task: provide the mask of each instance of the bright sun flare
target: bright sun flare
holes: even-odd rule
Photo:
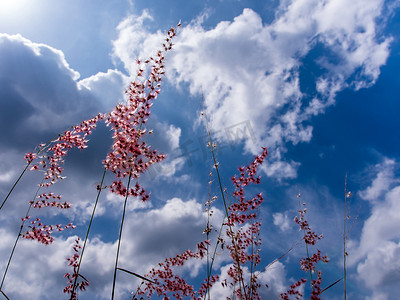
[[[22,9],[24,5],[26,2],[26,0],[0,0],[0,14],[2,14],[3,15],[12,13],[18,10],[18,9]]]

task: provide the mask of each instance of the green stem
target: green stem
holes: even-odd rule
[[[2,203],[0,207],[0,211],[1,210],[11,194],[18,183],[24,174],[31,163],[28,163],[24,169],[21,173],[17,180],[16,180],[14,184],[10,190]]]
[[[345,179],[345,190],[344,188],[345,196],[344,215],[344,220],[343,239],[343,257],[344,259],[343,266],[344,278],[343,276],[344,282],[344,300],[348,299],[347,298],[346,283],[346,255],[347,257],[346,248],[346,230],[347,210],[347,174],[346,172]]]
[[[72,300],[75,291],[77,286],[77,281],[83,256],[87,242],[92,223],[100,195],[102,190],[104,180],[106,172],[106,169],[104,169],[101,182],[99,188],[98,186],[98,191],[95,203],[93,209],[90,221],[88,227],[86,235],[82,249],[77,269],[75,276],[73,287],[71,294],[70,300]]]
[[[11,194],[18,183],[26,171],[29,166],[30,166],[32,162],[33,161],[29,162],[21,173],[17,180],[16,180],[14,184],[3,201],[0,207],[0,211],[1,210]],[[37,156],[47,148],[51,143],[55,141],[55,139],[61,136],[61,134],[59,134],[56,136],[48,142],[42,147],[38,150],[37,151],[35,156]],[[71,125],[71,127],[69,129],[73,127]]]
[[[28,215],[32,206],[33,202],[36,198],[39,191],[41,187],[39,185],[38,189],[37,189],[32,202],[29,206],[25,215],[25,217],[21,224],[19,231],[13,246],[6,268],[4,272],[0,286],[0,290],[2,290],[3,285],[8,271],[9,267],[15,251],[18,241],[20,237],[25,224],[26,218]]]
[[[228,207],[226,201],[222,184],[222,180],[219,171],[219,165],[217,162],[215,154],[214,149],[213,143],[210,130],[208,124],[208,120],[206,115],[204,112],[204,116],[206,121],[206,130],[208,135],[209,143],[210,148],[215,169],[216,169],[217,176],[219,187],[223,201],[225,212],[225,214],[227,218],[227,223],[229,227],[229,229],[232,235],[232,243],[235,251],[235,255],[236,263],[238,268],[240,283],[242,284],[243,290],[243,294],[246,300],[247,300],[247,296],[243,277],[238,254],[237,246],[235,242],[235,238],[233,236],[234,231],[233,230],[229,220],[229,214]]]
[[[126,209],[126,206],[129,193],[129,188],[132,175],[132,171],[130,171],[129,176],[127,187],[127,189],[124,204],[123,211],[120,228],[118,243],[117,250],[115,265],[114,272],[113,280],[112,293],[111,300],[115,299],[114,298],[114,295],[116,279],[116,275],[118,266],[118,262],[120,247],[122,232],[124,221]]]

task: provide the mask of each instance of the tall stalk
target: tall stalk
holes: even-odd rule
[[[15,188],[31,164],[33,160],[33,159],[29,161],[28,160],[27,164],[17,179],[14,183],[12,187],[8,193],[0,206],[0,210],[2,209],[9,197],[12,193]],[[42,145],[37,151],[34,156],[35,158],[42,152],[57,138],[61,136],[61,134],[58,134],[54,137],[48,142],[46,144],[42,144]],[[67,129],[74,127],[72,126]]]
[[[344,200],[344,212],[343,231],[343,270],[344,290],[344,300],[348,299],[347,298],[346,283],[346,275],[347,277],[346,270],[346,258],[347,254],[346,249],[346,238],[347,240],[346,233],[346,222],[348,217],[347,210],[347,199],[348,195],[347,188],[347,172],[345,176],[345,177]]]
[[[310,257],[308,244],[309,243],[305,242],[307,258],[310,262]],[[297,196],[299,199],[299,209],[302,210],[302,208],[300,199],[301,195],[299,191]],[[310,276],[310,281],[311,283],[313,279],[312,275],[312,271],[310,268],[309,272]],[[307,230],[303,229],[304,238],[306,238],[306,231]]]
[[[1,291],[7,274],[9,267],[15,251],[17,245],[23,229],[25,224],[26,219],[34,202],[32,201],[29,206],[26,213],[24,218],[23,219],[18,233],[16,238],[6,266],[2,279],[0,286],[0,291]],[[33,198],[33,200],[35,200],[41,187],[39,186]],[[20,178],[22,175],[21,173],[21,175]]]
[[[115,299],[114,298],[114,295],[116,279],[116,275],[118,266],[118,262],[120,247],[121,240],[123,227],[126,209],[126,206],[129,193],[129,188],[131,180],[132,175],[132,171],[130,171],[128,181],[126,194],[124,202],[123,212],[121,222],[119,234],[118,244],[117,249],[115,265],[114,272],[113,280],[112,293],[111,300]]]
[[[97,196],[95,202],[90,220],[87,231],[82,249],[79,260],[78,266],[75,275],[75,277],[71,294],[70,300],[74,299],[73,298],[74,293],[77,287],[77,281],[79,274],[81,264],[83,256],[87,242],[92,223],[96,209],[98,202],[99,197],[101,193],[106,172],[106,169],[104,169],[100,185],[97,187],[98,191]]]
[[[19,182],[22,177],[30,165],[31,163],[30,161],[23,170],[18,178],[15,182],[10,190],[6,196],[0,207],[0,211],[1,210],[11,194],[16,186]]]
[[[207,114],[203,113],[205,120],[206,129],[208,138],[208,144],[211,150],[212,158],[214,166],[215,167],[217,176],[219,189],[221,193],[222,198],[227,219],[227,223],[229,227],[229,229],[232,234],[232,242],[235,252],[235,257],[239,275],[240,283],[243,289],[243,293],[246,300],[248,299],[246,292],[243,276],[243,273],[241,268],[239,259],[237,246],[235,240],[233,236],[233,230],[229,220],[229,214],[228,205],[224,193],[224,189],[222,183],[222,179],[219,170],[219,164],[217,161],[214,149],[215,147],[212,138],[210,129],[208,125],[208,121]]]

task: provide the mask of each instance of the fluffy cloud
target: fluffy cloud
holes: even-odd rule
[[[105,109],[105,111],[109,111],[118,103],[123,101],[125,96],[124,91],[129,83],[128,77],[117,70],[111,70],[109,69],[106,73],[102,72],[97,73],[97,74],[84,79],[78,82],[78,86],[80,90],[86,89],[90,91],[98,100],[102,105],[101,109]]]
[[[117,29],[119,32],[119,36],[113,43],[114,48],[113,55],[114,60],[122,62],[131,75],[135,75],[137,70],[137,59],[147,59],[150,55],[154,55],[156,51],[160,48],[161,42],[165,35],[160,30],[155,34],[149,34],[145,23],[153,20],[152,16],[145,9],[140,16],[130,15],[118,25]]]
[[[79,74],[69,66],[62,51],[58,50],[47,45],[33,42],[19,35],[0,34],[0,92],[0,126],[8,129],[2,131],[0,136],[2,148],[17,147],[22,145],[31,147],[40,142],[43,137],[48,135],[46,139],[76,123],[91,117],[99,112],[104,112],[104,108],[109,106],[110,101],[116,102],[120,99],[123,76],[118,72],[109,70],[108,73],[100,73],[92,77],[85,79],[79,84]],[[105,97],[112,98],[105,101]],[[107,87],[108,92],[104,93]]]
[[[19,35],[0,34],[0,124],[4,129],[0,135],[2,159],[0,163],[0,192],[5,196],[25,163],[23,159],[24,152],[33,150],[36,144],[44,141],[70,126],[99,112],[105,112],[123,98],[123,93],[128,77],[115,70],[109,70],[79,81],[79,74],[69,66],[62,52],[47,45],[33,42]],[[153,209],[149,206],[131,204],[128,212],[147,209],[147,213],[140,213],[137,218],[127,221],[125,231],[134,235],[134,239],[125,242],[126,252],[121,254],[121,261],[130,263],[133,257],[140,257],[142,261],[134,260],[137,272],[146,272],[156,261],[166,256],[162,249],[152,237],[162,232],[161,237],[170,243],[170,251],[182,251],[194,246],[192,242],[197,233],[200,238],[204,223],[201,205],[193,201],[184,202],[178,199],[172,199],[162,208]],[[7,294],[14,299],[23,299],[28,294],[31,299],[58,299],[63,297],[62,290],[65,285],[64,274],[68,269],[64,258],[70,255],[75,236],[67,238],[59,236],[51,247],[45,247],[34,242],[20,241],[4,287]],[[77,225],[82,226],[90,216],[96,193],[96,183],[99,173],[89,173],[101,169],[101,157],[97,159],[98,153],[103,151],[104,141],[111,142],[105,137],[96,133],[108,135],[104,128],[98,128],[91,138],[88,149],[82,154],[71,151],[70,156],[66,158],[65,171],[68,178],[51,188],[53,192],[62,194],[64,199],[73,205],[71,209],[57,216],[57,222],[53,219],[58,212],[51,209],[31,210],[31,216],[38,216],[47,221],[60,223],[72,218]],[[25,215],[29,201],[35,193],[41,174],[27,173],[2,210],[0,216],[2,223],[0,234],[2,242],[0,249],[0,269],[4,271],[21,217]],[[87,248],[86,265],[83,269],[92,283],[89,293],[109,296],[114,257],[109,253],[115,253],[116,243],[105,240],[103,236],[98,236],[91,239]],[[167,152],[178,146],[181,132],[180,128],[156,121],[154,126],[155,131],[152,143],[155,147],[162,145],[162,150]],[[108,197],[104,202],[101,198],[97,218],[115,219],[120,217],[121,201],[118,197]],[[172,175],[184,163],[178,158],[172,158],[162,166],[164,174]],[[121,278],[122,291],[132,287],[132,278]],[[146,230],[143,225],[155,217],[161,223],[153,224]],[[151,248],[141,249],[138,245],[145,244]],[[92,168],[93,157],[98,167]],[[179,238],[180,234],[187,237],[184,241]],[[189,225],[181,226],[186,221]],[[170,219],[166,220],[166,213]],[[98,295],[92,297],[98,299]]]
[[[394,172],[398,165],[395,161],[385,158],[383,162],[375,166],[377,174],[370,186],[360,193],[365,199],[369,201],[372,205],[371,215],[364,223],[360,240],[357,246],[353,240],[352,242],[353,246],[349,250],[349,261],[351,265],[356,265],[358,276],[373,293],[373,299],[391,299],[390,296],[394,292],[399,293],[398,284],[397,284],[400,279],[400,274],[399,270],[400,266],[400,234],[398,230],[400,223],[400,203],[398,200],[400,196],[400,186]]]
[[[273,224],[277,226],[278,226],[281,231],[285,231],[289,229],[291,226],[290,222],[292,221],[290,219],[289,221],[288,212],[283,213],[275,213],[271,216],[273,216]]]
[[[276,262],[269,268],[257,274],[258,278],[258,282],[261,286],[258,291],[260,295],[261,299],[278,299],[280,294],[287,289],[286,273],[284,265],[280,261]],[[228,287],[224,287],[220,284],[225,281],[230,282],[230,278],[227,273],[232,264],[221,267],[220,278],[219,279],[210,290],[210,294],[212,299],[225,299],[228,297],[232,297],[232,290]],[[246,281],[250,278],[248,269],[244,268],[245,279]]]
[[[375,179],[372,181],[371,185],[364,190],[359,193],[360,197],[364,199],[372,202],[379,201],[383,193],[388,192],[389,188],[394,182],[394,172],[396,165],[395,161],[387,158],[381,163],[374,167],[378,172]]]
[[[175,49],[168,61],[168,75],[170,80],[178,85],[187,82],[192,95],[204,94],[208,113],[213,119],[213,130],[220,130],[229,126],[246,120],[251,122],[257,139],[256,143],[251,139],[245,139],[246,149],[254,154],[258,152],[261,145],[271,148],[270,163],[268,175],[278,177],[295,177],[298,163],[285,160],[286,145],[311,141],[313,128],[306,123],[313,116],[324,112],[326,106],[333,104],[337,92],[349,86],[357,89],[372,85],[379,76],[381,66],[385,63],[389,53],[390,38],[377,39],[379,25],[376,20],[381,16],[383,1],[379,0],[369,1],[367,5],[363,0],[352,1],[289,0],[282,1],[272,24],[264,24],[260,16],[251,9],[246,9],[231,22],[227,21],[220,22],[213,28],[206,30],[198,20],[183,28],[177,39]],[[126,50],[136,46],[136,53],[143,49],[153,49],[157,40],[161,42],[160,31],[152,35],[142,23],[146,20],[151,20],[151,16],[145,11],[140,17],[130,16],[119,25],[120,37],[114,43],[114,53],[125,65],[128,70],[132,70],[132,57]],[[314,83],[312,92],[306,94],[302,77]],[[303,67],[306,59],[313,61],[313,70]]]
[[[166,257],[173,256],[188,249],[195,249],[197,242],[204,239],[202,233],[206,218],[202,205],[194,200],[184,201],[178,198],[174,198],[167,201],[163,207],[137,211],[131,211],[127,213],[123,234],[119,266],[139,274],[145,274],[160,261]],[[20,299],[29,294],[30,299],[57,299],[62,298],[62,290],[66,282],[62,276],[69,270],[65,258],[71,256],[73,244],[76,236],[71,236],[66,239],[57,238],[52,246],[44,246],[34,242],[21,240],[6,279],[4,289],[9,297]],[[107,299],[110,294],[117,242],[104,242],[101,236],[97,236],[89,240],[84,257],[81,273],[90,280],[89,294],[97,294],[96,299]],[[117,283],[120,296],[137,287],[136,279],[123,273],[119,273]],[[13,243],[14,235],[1,229],[0,233],[3,242],[0,247],[0,257],[8,257]],[[190,263],[190,272],[200,267],[204,263],[200,261]],[[6,261],[2,260],[0,265],[5,266]],[[220,211],[216,210],[217,214],[221,215]]]
[[[93,116],[100,112],[106,113],[117,103],[124,99],[124,90],[127,85],[129,77],[116,70],[110,70],[79,80],[80,74],[70,67],[62,51],[45,44],[35,43],[19,35],[0,34],[0,113],[0,127],[7,129],[0,132],[0,149],[2,153],[3,159],[0,163],[0,191],[5,195],[8,191],[19,170],[14,166],[21,166],[21,171],[24,163],[23,158],[25,152],[32,151],[37,144],[48,140],[69,127]],[[67,156],[66,171],[71,170],[72,185],[62,187],[59,192],[71,196],[69,201],[74,205],[74,212],[85,219],[90,210],[92,197],[90,191],[98,178],[93,179],[93,174],[88,174],[90,170],[98,170],[87,164],[92,163],[100,167],[102,158],[100,153],[108,150],[108,146],[102,145],[111,143],[110,134],[103,128],[100,135],[93,139],[95,144],[90,144],[83,156],[77,156],[71,166]],[[152,146],[166,153],[170,153],[174,149],[178,148],[180,135],[180,128],[155,121],[155,134],[151,142]],[[169,176],[173,175],[183,164],[183,158],[170,157],[157,170],[158,174]],[[20,204],[10,202],[9,209],[18,209],[18,216],[25,214]],[[25,200],[31,197],[29,192],[25,195],[21,192],[20,198]],[[78,188],[84,181],[89,188]],[[32,187],[38,183],[30,180]]]

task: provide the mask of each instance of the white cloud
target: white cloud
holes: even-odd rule
[[[286,167],[282,170],[276,168],[268,172],[268,176],[283,177],[296,177],[296,162],[285,162],[285,158],[276,152],[280,147],[280,153],[284,153],[287,143],[309,142],[312,137],[312,127],[304,123],[312,117],[325,111],[326,106],[333,104],[337,92],[350,85],[357,89],[372,85],[379,76],[381,66],[385,64],[389,53],[390,38],[382,39],[377,38],[379,28],[376,20],[381,14],[383,1],[379,0],[368,1],[367,5],[364,0],[351,1],[292,0],[282,1],[274,21],[270,24],[264,24],[260,16],[251,9],[246,9],[232,21],[222,21],[209,30],[203,28],[201,22],[195,21],[182,29],[177,38],[175,48],[168,60],[167,72],[169,80],[175,84],[188,83],[190,92],[195,95],[204,94],[209,116],[213,117],[213,130],[220,130],[232,124],[250,120],[254,127],[257,143],[246,138],[246,149],[254,154],[259,152],[260,146],[267,146],[271,149],[269,160],[273,167],[275,162],[281,163]],[[127,54],[152,49],[156,46],[156,40],[161,40],[160,33],[152,34],[143,25],[144,20],[152,20],[147,11],[139,17],[130,16],[119,25],[120,37],[114,44],[114,54],[121,59],[129,70],[132,57]],[[317,84],[313,101],[309,99],[312,95],[304,94],[301,89],[300,72],[312,72],[300,69],[303,60],[315,47],[322,47],[326,49],[322,54],[315,54],[316,68],[320,68],[321,74],[306,80],[313,80]],[[352,82],[347,82],[351,76],[355,78]]]
[[[262,286],[258,289],[261,299],[278,299],[280,294],[287,289],[286,274],[284,265],[280,262],[276,262],[269,268],[261,272],[258,272],[257,276],[258,278],[258,283]],[[211,299],[226,299],[226,297],[232,297],[232,291],[231,287],[224,287],[220,284],[226,280],[228,283],[232,281],[231,280],[227,273],[232,264],[224,265],[220,270],[219,279],[210,290]],[[243,270],[245,277],[245,282],[248,282],[249,278],[249,271],[246,266]]]
[[[159,31],[155,34],[149,34],[146,29],[145,22],[154,20],[148,11],[144,10],[140,16],[130,15],[118,25],[117,29],[119,32],[118,38],[113,43],[114,48],[113,55],[114,60],[120,60],[131,75],[136,75],[137,67],[137,59],[147,59],[150,55],[154,55],[161,45],[164,35]]]
[[[400,187],[394,173],[395,161],[385,158],[382,163],[375,166],[377,175],[368,188],[359,194],[370,202],[372,206],[371,215],[364,223],[360,240],[358,244],[354,241],[351,241],[349,249],[349,264],[357,267],[357,277],[364,282],[365,286],[373,292],[373,299],[391,299],[390,295],[399,293],[398,282],[400,279],[400,234],[398,229],[400,225]]]
[[[124,91],[129,83],[128,77],[117,70],[112,70],[108,69],[107,73],[100,72],[94,75],[84,79],[78,82],[78,86],[81,90],[85,88],[91,92],[103,105],[102,109],[106,109],[104,112],[110,111],[115,105],[124,100],[125,96]]]
[[[384,193],[388,191],[389,187],[393,184],[394,178],[394,170],[396,166],[395,161],[387,158],[380,164],[374,167],[378,170],[378,172],[375,179],[373,180],[371,185],[364,190],[359,192],[359,195],[364,199],[372,202],[382,200],[378,198],[380,198]]]
[[[160,261],[167,257],[173,256],[188,249],[195,249],[196,243],[204,239],[202,232],[206,223],[206,217],[202,205],[194,200],[184,201],[178,198],[174,198],[167,201],[163,207],[127,211],[121,244],[121,248],[119,266],[139,274],[145,274]],[[35,242],[23,240],[19,242],[15,256],[10,266],[9,273],[5,281],[4,290],[11,299],[23,299],[28,292],[30,299],[58,299],[63,298],[62,290],[66,282],[63,276],[69,269],[65,259],[72,254],[72,245],[77,236],[71,236],[66,239],[58,237],[51,246],[44,246]],[[105,242],[102,236],[90,237],[83,260],[81,272],[91,282],[87,293],[96,294],[96,299],[107,299],[111,293],[111,288],[117,241]],[[0,228],[0,234],[2,241],[0,248],[0,265],[3,272],[15,236],[10,232]],[[119,297],[131,290],[136,289],[137,279],[123,273],[119,273],[117,282]],[[194,276],[199,268],[205,262],[199,261],[189,262],[185,270]],[[216,214],[219,218],[223,213],[216,209]]]
[[[284,214],[280,213],[275,213],[271,216],[273,216],[273,224],[277,226],[278,226],[281,231],[285,231],[289,229],[290,229],[290,221],[288,217],[288,213],[286,211]]]
[[[67,62],[62,51],[47,45],[33,42],[19,35],[1,34],[0,39],[0,105],[0,126],[10,129],[1,133],[2,147],[8,145],[12,147],[26,143],[33,147],[35,143],[39,143],[43,133],[53,135],[66,129],[70,126],[80,122],[85,119],[90,118],[111,107],[121,99],[126,79],[120,72],[111,70],[106,73],[99,73],[91,77],[78,81],[80,76],[78,72],[72,69]],[[17,139],[18,136],[24,136],[26,139]]]

